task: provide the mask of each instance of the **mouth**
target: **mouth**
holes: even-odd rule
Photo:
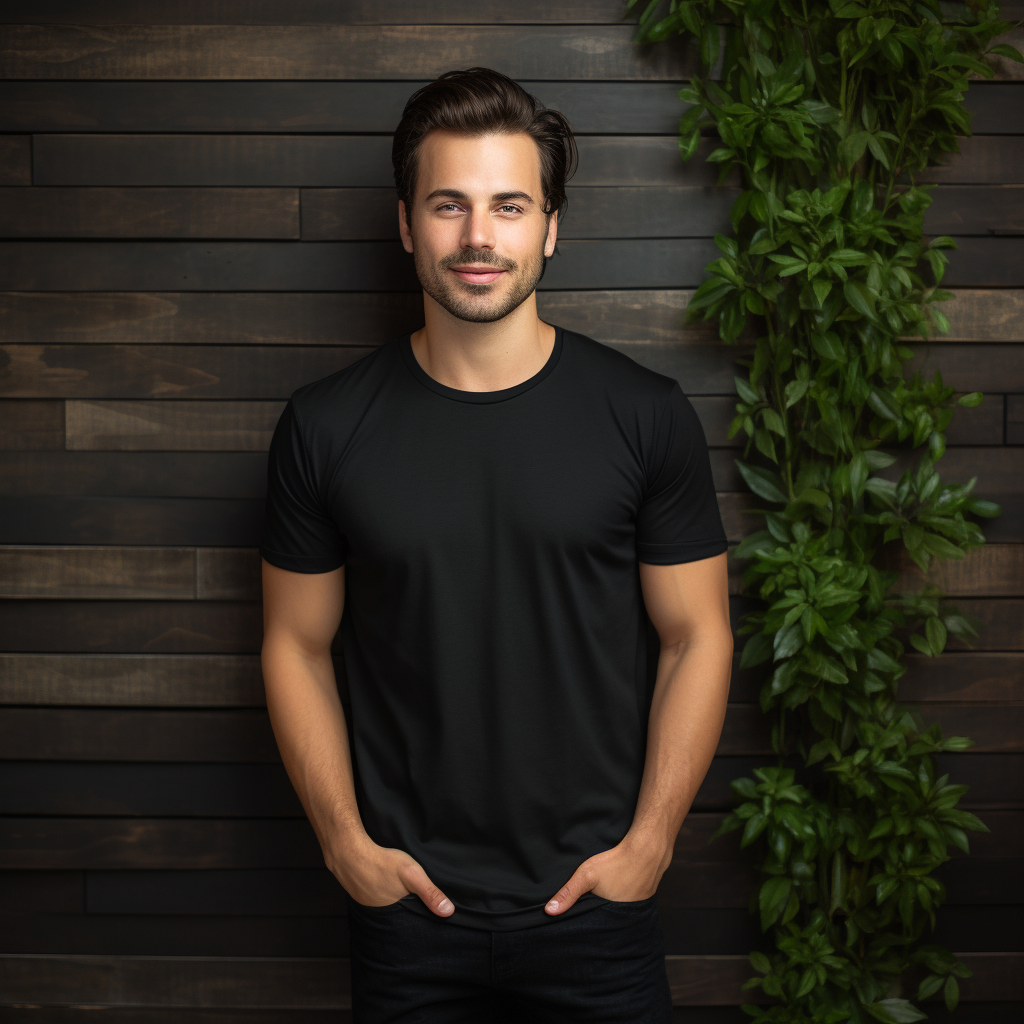
[[[507,271],[488,265],[463,265],[449,268],[456,276],[467,283],[480,285],[494,282]]]

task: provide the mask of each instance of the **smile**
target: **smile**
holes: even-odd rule
[[[465,266],[450,268],[454,274],[467,283],[476,284],[485,284],[492,283],[507,271],[490,267]]]

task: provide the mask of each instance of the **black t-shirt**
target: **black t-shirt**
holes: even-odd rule
[[[540,372],[512,388],[486,392],[454,390],[429,377],[416,360],[407,335],[385,344],[353,365],[294,391],[277,425],[270,449],[267,510],[261,553],[270,564],[295,572],[320,573],[347,566],[341,641],[348,685],[357,801],[365,828],[374,842],[412,854],[456,907],[446,922],[508,931],[555,920],[542,909],[585,858],[618,844],[632,823],[643,771],[650,692],[649,660],[657,657],[642,599],[637,562],[668,564],[707,558],[727,550],[702,425],[678,383],[587,337],[558,327],[552,353]],[[560,917],[578,914],[608,901],[589,892]],[[432,915],[417,895],[409,895],[402,906]]]

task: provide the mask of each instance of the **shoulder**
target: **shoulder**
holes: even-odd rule
[[[371,400],[393,371],[398,354],[397,344],[400,339],[395,339],[376,348],[335,372],[296,388],[289,397],[294,415],[302,428],[312,429],[327,422],[339,424],[339,415],[349,412]]]
[[[563,341],[575,372],[585,379],[589,386],[596,387],[609,396],[627,403],[636,403],[648,407],[663,408],[679,384],[676,379],[643,365],[621,350],[579,333],[563,329]]]

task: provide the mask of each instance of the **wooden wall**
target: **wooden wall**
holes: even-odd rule
[[[389,136],[412,89],[445,69],[483,63],[511,74],[574,122],[582,154],[559,247],[543,281],[542,314],[677,377],[699,411],[709,439],[722,513],[732,542],[752,527],[730,440],[735,351],[680,321],[726,219],[736,184],[714,189],[714,165],[677,159],[678,88],[693,62],[676,43],[638,51],[618,0],[374,0],[161,0],[40,0],[5,3],[0,50],[0,516],[0,1005],[4,1021],[315,1022],[348,1019],[345,907],[278,759],[261,697],[258,553],[267,442],[288,393],[420,323],[420,301],[410,263],[396,239]],[[1024,846],[1024,347],[1024,68],[999,60],[997,79],[971,84],[974,137],[928,179],[939,183],[925,228],[957,237],[945,283],[955,289],[950,336],[917,348],[916,365],[986,399],[978,409],[957,411],[942,472],[1003,503],[1003,517],[984,523],[990,545],[942,569],[940,581],[981,624],[976,650],[956,646],[934,665],[913,654],[903,693],[927,718],[977,740],[971,752],[940,758],[991,830],[942,870],[949,896],[937,934],[975,968],[958,1019],[993,1024],[1020,1012]],[[737,671],[723,742],[658,892],[676,1004],[694,1022],[738,1021],[746,953],[760,938],[746,905],[752,877],[732,838],[707,844],[729,801],[728,781],[766,757],[754,677]],[[734,583],[734,622],[746,607]]]

